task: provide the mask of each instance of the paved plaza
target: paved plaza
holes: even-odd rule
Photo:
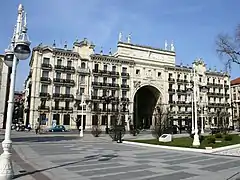
[[[189,180],[214,179],[221,180],[225,180],[239,171],[240,165],[240,160],[236,157],[214,155],[168,150],[156,148],[145,147],[141,147],[133,145],[119,144],[112,142],[108,136],[103,136],[99,138],[94,138],[90,135],[86,135],[83,139],[71,135],[67,136],[61,135],[56,136],[52,135],[24,135],[25,137],[14,138],[14,152],[20,156],[14,155],[15,164],[20,165],[20,170],[15,168],[15,179],[24,179],[28,180],[32,179],[41,180],[39,179],[52,180],[68,179],[77,180],[117,180],[121,179],[134,180],[178,180],[182,179]]]

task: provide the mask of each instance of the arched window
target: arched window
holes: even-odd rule
[[[86,65],[83,61],[81,64],[81,68],[86,68]]]

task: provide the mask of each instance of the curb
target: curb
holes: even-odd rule
[[[163,149],[167,149],[179,151],[184,151],[195,152],[211,154],[217,152],[231,149],[238,148],[240,147],[240,144],[231,145],[229,146],[223,147],[212,149],[206,150],[208,149],[198,149],[192,148],[178,147],[172,146],[156,145],[144,143],[133,142],[127,141],[123,141],[124,144],[135,145],[147,147],[159,148]]]

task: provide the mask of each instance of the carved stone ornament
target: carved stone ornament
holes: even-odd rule
[[[140,87],[141,83],[141,81],[134,81],[134,88],[136,88]]]

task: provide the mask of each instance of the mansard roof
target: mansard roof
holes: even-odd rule
[[[121,58],[113,57],[115,56],[106,55],[96,54],[92,54],[91,57],[92,60],[96,60],[109,62],[120,63],[129,64],[133,65],[134,63],[134,61],[132,60],[126,60]]]

